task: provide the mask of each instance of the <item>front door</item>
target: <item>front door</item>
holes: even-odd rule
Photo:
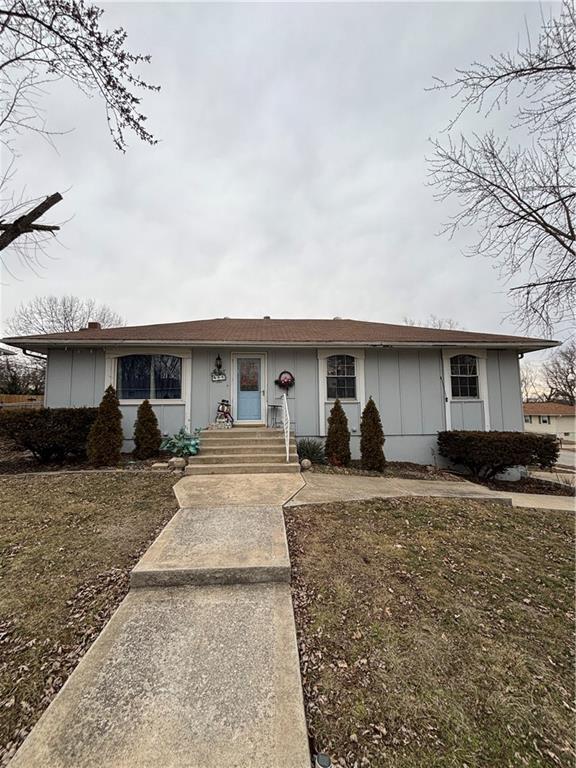
[[[262,412],[264,391],[263,378],[263,356],[258,356],[237,357],[236,386],[236,421],[259,422],[264,421]]]

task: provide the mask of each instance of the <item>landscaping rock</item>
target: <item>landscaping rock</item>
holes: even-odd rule
[[[301,467],[303,470],[307,470],[311,468],[312,464],[310,460],[305,458],[300,463]]]
[[[187,463],[185,458],[177,457],[172,457],[168,462],[168,466],[172,469],[184,469]]]
[[[151,468],[152,470],[161,471],[166,471],[170,469],[169,464],[166,462],[157,462],[153,464],[152,463]]]

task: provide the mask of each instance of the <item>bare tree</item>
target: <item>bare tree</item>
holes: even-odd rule
[[[68,80],[88,96],[98,95],[104,103],[108,127],[115,145],[121,152],[127,148],[126,135],[129,130],[143,141],[153,144],[155,139],[145,126],[146,117],[140,111],[139,90],[159,90],[139,77],[137,70],[150,57],[131,53],[126,47],[126,32],[121,28],[108,31],[102,24],[103,10],[82,0],[7,0],[0,8],[0,142],[8,156],[0,182],[0,251],[10,246],[16,249],[19,259],[32,268],[37,265],[38,251],[59,227],[35,221],[61,199],[59,192],[33,200],[17,197],[10,187],[17,155],[17,138],[25,132],[39,133],[50,141],[55,134],[47,125],[40,103],[47,86],[57,80]]]
[[[14,356],[0,356],[0,394],[25,394],[38,395],[44,393],[45,371],[46,364],[44,359],[27,357],[23,355]]]
[[[117,313],[105,305],[99,305],[92,299],[84,299],[74,296],[44,296],[37,297],[26,303],[21,304],[14,313],[7,321],[7,326],[12,336],[23,336],[74,331],[87,327],[88,321],[95,321],[100,323],[102,327],[114,327],[126,325],[124,319]]]
[[[403,323],[408,326],[429,327],[427,328],[454,330],[463,330],[463,327],[460,322],[452,318],[445,318],[437,316],[434,314],[430,314],[427,320],[423,321],[419,321],[407,316],[403,317]]]
[[[488,256],[496,260],[506,281],[519,280],[508,290],[516,305],[516,316],[525,326],[538,325],[550,330],[555,324],[574,322],[576,282],[576,240],[574,215],[576,199],[576,13],[573,0],[563,0],[561,14],[556,18],[543,19],[541,33],[534,47],[529,41],[515,52],[493,56],[487,64],[475,62],[469,69],[458,70],[453,82],[436,81],[435,89],[449,89],[461,105],[449,128],[447,141],[434,141],[434,156],[431,160],[431,180],[438,190],[437,197],[442,200],[455,195],[461,208],[444,229],[451,237],[459,228],[470,227],[477,229],[479,238],[466,254]],[[494,110],[504,109],[515,99],[517,103],[510,130],[520,129],[516,135],[529,137],[522,143],[513,143],[489,131],[484,135],[454,137],[452,130],[464,112],[472,108],[488,117]]]
[[[543,365],[543,377],[550,394],[547,399],[564,402],[574,406],[576,402],[576,342],[571,340],[552,352],[549,358]]]
[[[546,386],[543,377],[542,365],[528,360],[522,360],[520,366],[520,371],[522,398],[524,402],[538,402],[548,400]]]

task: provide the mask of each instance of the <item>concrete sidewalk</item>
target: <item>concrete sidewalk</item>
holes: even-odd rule
[[[290,589],[290,567],[281,506],[302,484],[295,475],[186,477],[176,485],[178,499],[195,500],[198,506],[179,510],[133,570],[130,592],[10,763],[15,768],[261,768],[311,768]]]
[[[497,502],[518,507],[530,507],[556,510],[575,511],[575,498],[568,497],[504,492],[492,490],[484,486],[467,481],[421,480],[307,472],[303,474],[306,484],[285,506],[292,506],[374,498],[390,498],[406,496],[413,496],[474,499]]]
[[[576,473],[568,471],[562,471],[554,469],[555,470],[544,471],[536,470],[529,473],[530,477],[532,477],[561,485],[576,486]]]
[[[302,474],[293,474],[239,475],[184,477],[175,485],[174,489],[179,505],[183,508],[202,508],[232,506],[282,505],[305,485]]]
[[[132,587],[218,584],[236,584],[266,582],[290,582],[290,563],[281,506],[261,507],[228,507],[180,509],[164,529],[133,570],[131,576]]]
[[[260,766],[310,768],[289,584],[259,584],[250,586],[225,586],[136,589],[131,591],[11,762],[11,768],[182,768],[244,768]]]

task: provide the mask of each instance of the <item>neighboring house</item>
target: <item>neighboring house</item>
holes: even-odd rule
[[[557,345],[549,340],[348,320],[265,319],[218,319],[106,329],[93,322],[81,331],[6,339],[11,345],[48,354],[45,403],[48,407],[97,406],[107,385],[115,385],[120,399],[126,441],[131,441],[138,403],[149,397],[164,433],[173,433],[183,425],[190,429],[206,426],[215,419],[217,405],[222,398],[230,399],[236,424],[271,424],[272,406],[281,403],[282,391],[274,382],[286,370],[295,376],[295,385],[287,392],[290,414],[296,436],[324,437],[333,400],[339,397],[347,414],[354,457],[359,455],[360,414],[369,396],[373,397],[381,415],[386,438],[385,451],[389,459],[431,463],[439,429],[524,430],[518,358],[520,354]]]
[[[571,442],[576,441],[576,407],[565,404],[552,402],[525,402],[523,406],[525,431],[539,433],[554,434],[563,440]]]

